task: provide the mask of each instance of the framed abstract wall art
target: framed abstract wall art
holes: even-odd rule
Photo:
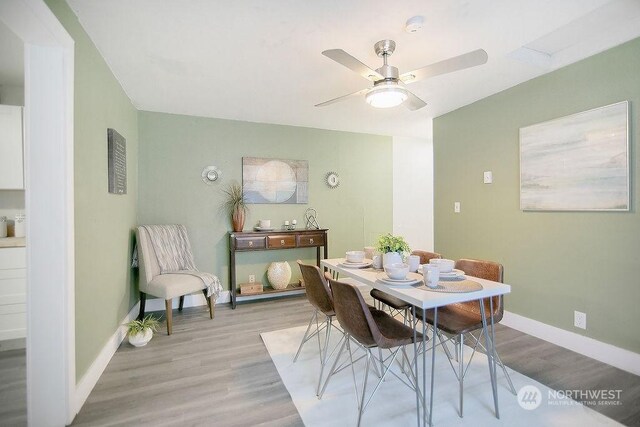
[[[243,157],[243,184],[244,192],[247,203],[258,204],[308,204],[308,160],[294,160],[248,157]]]
[[[628,121],[628,102],[624,101],[537,124],[520,128],[520,208],[525,211],[628,211],[630,207]]]

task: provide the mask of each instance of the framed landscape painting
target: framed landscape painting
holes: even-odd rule
[[[249,157],[243,157],[243,189],[247,203],[258,204],[308,204],[308,161]]]
[[[628,101],[606,106],[526,127],[520,128],[520,208],[525,211],[628,211],[630,207],[629,175],[628,116]]]

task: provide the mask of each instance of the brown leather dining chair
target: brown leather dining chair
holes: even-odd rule
[[[395,315],[400,312],[405,320],[405,325],[407,322],[408,316],[410,312],[410,305],[403,301],[380,290],[372,289],[369,293],[381,310],[386,305],[389,309],[391,315]],[[421,250],[415,250],[410,254],[420,256],[420,264],[427,264],[431,259],[438,258],[442,258],[440,254]]]
[[[414,330],[385,312],[367,305],[360,291],[354,285],[330,279],[329,283],[334,297],[334,308],[337,319],[344,330],[345,338],[328,375],[330,377],[337,372],[340,360],[345,348],[348,352],[355,387],[358,410],[358,421],[356,425],[360,426],[363,414],[378,388],[389,372],[410,388],[415,391],[414,386],[417,382],[408,356],[404,347],[414,343]],[[353,353],[350,346],[353,339],[366,351],[366,364],[361,395],[358,395]],[[365,401],[367,386],[367,381],[372,358],[379,363],[382,369],[380,377],[369,398]],[[409,382],[390,369],[397,358],[399,351],[403,362],[407,363],[408,369],[402,371]],[[386,358],[382,357],[382,349],[390,351],[390,355]],[[422,335],[417,333],[416,342],[422,342]],[[379,349],[379,358],[371,351],[375,348]]]
[[[317,266],[305,264],[299,260],[297,262],[300,268],[305,285],[307,299],[313,307],[314,311],[302,340],[297,351],[293,361],[295,363],[298,358],[305,343],[317,336],[320,354],[321,369],[316,390],[316,395],[319,395],[321,385],[324,372],[325,366],[329,357],[329,343],[331,335],[331,331],[334,327],[340,334],[344,333],[333,322],[335,315],[332,293],[325,278]],[[321,342],[320,335],[324,331],[325,338],[323,345]],[[314,324],[316,325],[315,329],[311,329]],[[341,341],[345,338],[342,336]]]
[[[473,352],[467,366],[469,366],[476,351],[480,346],[486,354],[488,348],[480,342],[483,324],[480,308],[480,300],[451,304],[444,307],[438,308],[438,319],[436,333],[450,359],[454,358],[458,363],[457,369],[451,364],[459,382],[459,416],[463,417],[463,385],[466,372],[464,361],[464,348],[465,336],[472,340]],[[503,266],[496,262],[471,259],[461,259],[455,262],[455,268],[461,270],[467,275],[502,283],[503,279]],[[504,312],[504,304],[502,295],[490,298],[484,299],[485,311],[488,322],[492,306],[494,323],[500,322]],[[495,351],[494,356],[498,364],[502,367],[512,393],[517,394],[506,368]],[[455,355],[452,357],[446,345],[451,339],[455,344]],[[427,310],[426,315],[428,324],[433,325],[434,310]],[[417,317],[422,318],[421,311],[416,311]],[[443,337],[443,333],[449,336],[450,338]],[[481,331],[475,336],[474,331]]]

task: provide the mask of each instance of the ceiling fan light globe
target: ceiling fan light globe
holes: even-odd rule
[[[399,86],[396,85],[392,86],[375,87],[367,93],[365,98],[367,103],[376,108],[389,108],[397,106],[403,103],[408,97],[405,89]]]

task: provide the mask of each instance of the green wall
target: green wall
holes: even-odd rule
[[[359,249],[374,242],[378,235],[392,230],[392,140],[388,137],[305,128],[146,112],[139,112],[140,153],[139,179],[140,191],[139,216],[140,224],[167,223],[184,223],[189,231],[197,266],[202,270],[216,274],[228,290],[228,233],[231,229],[230,219],[220,209],[223,200],[221,191],[231,180],[242,182],[242,156],[309,160],[309,204],[252,205],[245,226],[247,231],[260,219],[271,219],[276,226],[287,220],[296,219],[303,226],[303,213],[309,206],[317,209],[320,226],[329,229],[329,256],[338,256],[350,249]],[[315,249],[305,249],[239,254],[238,259],[238,283],[247,282],[249,274],[255,274],[267,283],[264,273],[269,262],[288,259],[296,277],[300,275],[294,260],[300,258],[309,260],[315,257]],[[223,171],[222,179],[213,186],[205,185],[201,179],[202,168],[213,164]],[[337,189],[328,189],[323,180],[328,171],[337,171],[342,182]]]
[[[640,274],[640,216],[637,211],[638,190],[636,144],[638,140],[638,106],[640,102],[640,38],[623,45],[517,86],[440,117],[434,120],[435,192],[435,249],[449,258],[471,257],[498,261],[505,265],[505,282],[512,284],[512,293],[506,300],[506,310],[640,353],[640,336],[636,328],[640,321],[638,278]],[[617,102],[630,100],[631,191],[632,209],[628,212],[521,212],[519,206],[519,128],[544,121]],[[573,310],[584,311],[587,315],[587,332],[573,326]],[[483,185],[483,171],[493,170],[494,184]],[[461,201],[462,213],[453,214],[453,201]]]
[[[76,333],[76,377],[78,382],[136,301],[137,297],[131,275],[130,258],[132,243],[132,229],[136,224],[137,198],[138,131],[137,112],[95,47],[79,23],[75,15],[63,0],[47,0],[47,4],[75,41],[74,167],[75,171],[75,287],[76,309],[75,313]],[[109,194],[107,184],[107,128],[115,128],[127,140],[127,162],[128,194],[121,196]]]

